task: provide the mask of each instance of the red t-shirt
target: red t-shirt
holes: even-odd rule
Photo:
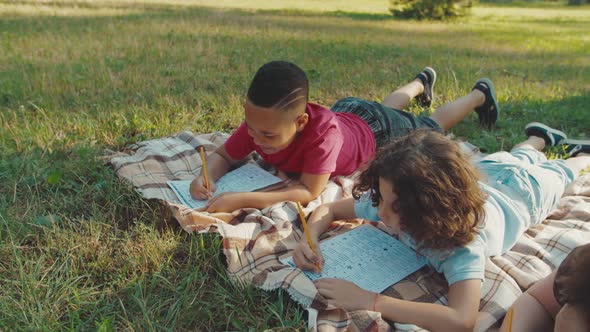
[[[308,103],[306,110],[309,120],[305,127],[288,147],[276,153],[266,154],[255,144],[253,139],[248,133],[247,127],[244,122],[239,127],[225,143],[225,150],[232,159],[241,160],[254,150],[268,163],[280,170],[289,173],[305,173],[317,175],[331,173],[331,177],[339,175],[349,175],[369,160],[375,154],[375,140],[372,132],[367,123],[355,114],[335,112],[316,104]]]

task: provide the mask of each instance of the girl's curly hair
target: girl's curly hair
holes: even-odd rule
[[[463,246],[473,241],[479,225],[485,214],[483,206],[487,197],[478,185],[479,173],[463,153],[457,144],[442,134],[431,130],[417,130],[409,134],[391,142],[379,151],[372,162],[360,176],[360,182],[353,188],[353,195],[357,200],[364,191],[371,190],[372,205],[377,207],[381,199],[379,188],[379,177],[393,184],[393,189],[398,198],[391,207],[400,217],[400,228],[417,242],[418,250],[426,249],[443,250]]]

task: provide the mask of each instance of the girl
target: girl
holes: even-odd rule
[[[528,139],[515,147],[511,153],[501,152],[492,154],[482,159],[477,166],[487,177],[487,183],[478,181],[478,172],[460,150],[457,144],[438,132],[418,130],[394,141],[382,149],[361,176],[353,191],[354,197],[318,207],[310,218],[310,231],[318,254],[313,254],[304,238],[293,254],[294,262],[302,269],[313,269],[316,263],[323,264],[318,242],[319,235],[325,231],[333,220],[356,218],[383,221],[402,242],[414,248],[426,257],[432,267],[443,274],[449,284],[448,305],[410,302],[369,292],[343,280],[333,279],[320,279],[314,284],[330,304],[350,310],[371,310],[380,312],[386,319],[403,323],[411,323],[433,331],[470,331],[474,328],[480,301],[480,289],[484,276],[486,257],[502,254],[510,249],[527,228],[542,221],[562,195],[564,189],[582,170],[590,166],[590,156],[583,153],[567,160],[547,160],[541,151],[547,142],[559,142],[546,139],[562,133],[545,126],[540,131],[527,131]]]

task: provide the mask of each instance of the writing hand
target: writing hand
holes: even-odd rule
[[[312,251],[306,238],[302,238],[297,245],[294,250],[292,258],[297,267],[303,270],[314,271],[318,273],[322,272],[317,270],[319,265],[320,271],[324,264],[324,261],[319,244],[314,239],[314,247],[316,254]]]
[[[204,182],[205,183],[203,175],[199,175],[191,182],[190,187],[190,193],[192,197],[198,200],[205,200],[211,198],[212,194],[215,192],[216,188],[215,182],[210,179],[209,180],[210,191],[206,189]]]

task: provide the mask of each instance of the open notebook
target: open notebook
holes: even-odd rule
[[[246,164],[227,173],[216,182],[216,189],[214,196],[218,195],[225,192],[249,192],[254,191],[282,182],[282,180],[259,167],[252,164]],[[175,193],[181,202],[185,205],[194,209],[198,209],[207,206],[208,200],[196,200],[192,198],[189,191],[192,180],[182,180],[178,181],[168,181],[167,183]]]
[[[353,282],[360,287],[367,290],[380,293],[388,287],[398,282],[407,276],[416,271],[426,264],[426,259],[392,236],[369,224],[365,224],[338,236],[331,238],[320,243],[321,250],[325,261],[321,274],[308,271],[304,272],[311,280],[323,278],[338,278]],[[296,268],[291,256],[282,260],[283,263]]]

